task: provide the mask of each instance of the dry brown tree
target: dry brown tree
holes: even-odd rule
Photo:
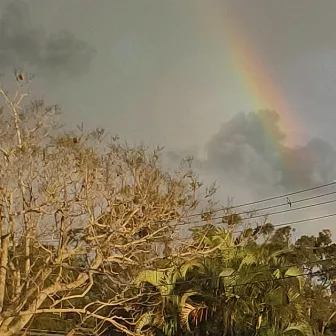
[[[1,251],[0,262],[0,336],[14,335],[28,327],[33,318],[42,314],[76,314],[81,324],[91,319],[98,325],[108,323],[130,335],[135,322],[118,315],[118,309],[134,298],[122,295],[133,282],[137,270],[150,269],[156,258],[161,257],[162,247],[176,230],[174,226],[188,216],[197,203],[195,192],[199,185],[195,183],[193,174],[167,173],[161,169],[157,149],[151,152],[142,146],[130,147],[115,140],[108,141],[103,128],[88,132],[81,127],[75,132],[65,132],[60,126],[60,114],[57,106],[46,106],[43,101],[30,100],[25,86],[20,83],[10,93],[0,86],[1,105],[0,144],[0,234]],[[91,290],[100,274],[109,277],[114,296],[87,301]],[[103,311],[107,306],[111,312],[107,315]]]

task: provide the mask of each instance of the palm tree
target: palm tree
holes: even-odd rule
[[[162,304],[143,314],[138,327],[139,332],[146,326],[150,326],[158,335],[158,329],[164,335],[224,335],[228,336],[239,335],[280,335],[288,333],[300,335],[311,335],[311,329],[306,321],[301,294],[302,286],[301,269],[297,267],[286,267],[286,262],[293,251],[287,247],[280,250],[275,250],[266,244],[256,244],[252,229],[245,229],[237,238],[231,229],[208,227],[204,236],[204,227],[194,231],[195,245],[199,246],[201,238],[204,247],[219,247],[205,257],[198,256],[166,271],[145,271],[139,276],[138,283],[147,283],[158,295],[155,299]]]

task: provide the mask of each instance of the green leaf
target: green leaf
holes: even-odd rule
[[[240,271],[242,267],[246,265],[248,266],[249,265],[255,264],[257,261],[256,257],[251,253],[250,253],[246,255],[241,262],[239,269]]]
[[[135,281],[135,286],[139,287],[143,283],[148,283],[157,288],[157,289],[161,294],[162,295],[166,295],[170,294],[174,287],[171,283],[167,277],[166,273],[164,271],[154,270],[146,270],[144,271],[139,273],[139,274]]]
[[[183,265],[182,266],[179,273],[180,273],[180,275],[183,279],[186,278],[187,273],[195,268],[203,269],[203,264],[196,260],[193,260]]]
[[[288,298],[290,302],[294,302],[295,301],[300,297],[300,293],[296,292],[293,288],[290,288],[288,292]]]
[[[269,257],[269,259],[276,259],[280,256],[288,254],[288,253],[292,251],[288,248],[283,248],[285,249],[278,250],[272,253]]]
[[[291,331],[295,331],[300,333],[301,335],[306,336],[311,336],[313,335],[311,327],[307,324],[303,324],[303,323],[301,324],[290,324],[283,332],[283,334],[287,333]]]
[[[233,281],[234,280],[232,276],[234,274],[235,270],[231,268],[227,268],[223,270],[222,271],[219,275],[219,278],[221,278],[225,286],[226,285],[230,285]]]
[[[140,284],[146,282],[156,287],[157,286],[159,285],[164,278],[165,274],[163,271],[150,270],[147,270],[140,272],[138,276],[135,281],[135,285],[138,286],[140,286]]]
[[[281,277],[281,273],[280,269],[276,269],[273,273],[273,276],[277,279],[279,279]]]
[[[272,289],[266,292],[265,297],[265,303],[266,303],[271,306],[274,307],[283,305],[285,303],[284,296],[284,288],[279,286],[279,287]]]
[[[288,268],[286,272],[285,273],[285,277],[296,277],[296,278],[298,281],[299,286],[299,290],[301,291],[302,285],[302,272],[298,267],[294,266],[289,268]]]
[[[235,270],[231,268],[227,268],[223,270],[219,275],[219,277],[230,277],[235,271]]]

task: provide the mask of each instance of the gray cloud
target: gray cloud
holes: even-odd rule
[[[219,132],[213,136],[207,145],[207,166],[219,168],[226,172],[256,183],[283,187],[287,189],[299,189],[330,182],[336,177],[336,153],[332,146],[320,139],[313,139],[303,146],[293,148],[287,147],[283,144],[285,136],[278,124],[279,117],[277,113],[272,111],[260,111],[246,114],[242,113],[237,115],[229,121],[223,124]],[[264,131],[266,121],[268,132]]]
[[[282,142],[284,135],[277,125],[278,115],[272,111],[261,111],[257,113],[239,113],[230,120],[222,125],[218,133],[211,138],[206,147],[207,153],[207,166],[220,168],[229,173],[243,175],[249,180],[267,183],[278,182],[273,173],[281,158],[276,150],[276,146],[283,147]],[[265,133],[263,129],[265,121],[267,123],[268,133]],[[263,167],[262,171],[259,167]]]
[[[292,148],[284,146],[285,135],[279,127],[279,115],[273,111],[262,110],[257,112],[239,113],[223,124],[217,134],[213,135],[206,145],[206,160],[197,159],[195,163],[198,170],[206,174],[224,178],[226,184],[230,183],[234,185],[241,184],[262,192],[267,189],[287,190],[297,190],[331,182],[336,178],[336,152],[331,145],[323,140],[316,138],[309,141],[306,145]],[[171,154],[170,158],[176,160],[179,156]],[[268,132],[263,131],[266,123]]]
[[[29,5],[23,1],[15,0],[8,4],[1,15],[0,22],[0,71],[14,66],[23,67],[27,66],[32,69],[40,76],[55,77],[62,75],[73,77],[79,76],[87,72],[95,54],[95,49],[85,42],[78,39],[70,32],[66,30],[62,30],[52,35],[48,35],[43,27],[34,25],[30,18],[29,11]]]
[[[288,189],[293,188],[303,188],[331,182],[336,178],[336,153],[333,147],[322,139],[314,138],[305,146],[297,148],[287,148],[286,153],[288,164],[285,163],[281,168],[281,172],[282,176],[281,183],[283,185]]]

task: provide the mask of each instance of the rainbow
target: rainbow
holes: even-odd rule
[[[245,89],[247,97],[252,103],[251,109],[257,110],[266,109],[274,110],[279,114],[280,118],[278,123],[281,130],[285,133],[286,137],[284,145],[293,147],[300,144],[304,141],[300,135],[299,123],[295,117],[295,113],[291,107],[280,87],[276,84],[274,76],[270,75],[266,62],[258,54],[254,45],[251,44],[248,37],[240,26],[238,18],[232,18],[232,12],[229,16],[229,8],[225,6],[224,1],[216,1],[208,2],[195,2],[199,16],[205,20],[206,29],[210,29],[212,34],[216,37],[223,40],[228,50],[228,55],[236,75]],[[274,145],[279,148],[273,148],[281,155],[283,150],[283,146],[279,145],[277,137],[268,126],[268,118],[261,114],[261,122],[265,132]],[[220,33],[220,36],[215,35]]]

